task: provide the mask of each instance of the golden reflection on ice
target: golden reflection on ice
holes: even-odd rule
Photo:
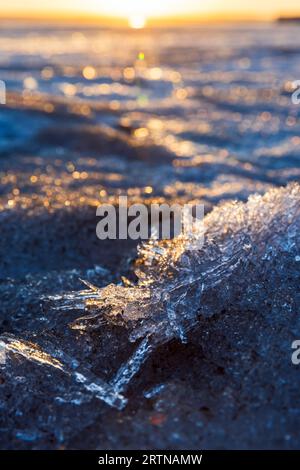
[[[19,354],[27,359],[38,363],[42,365],[48,365],[56,368],[62,370],[64,369],[63,364],[58,360],[54,358],[50,355],[41,350],[38,346],[32,343],[28,342],[15,340],[9,341],[4,343],[5,349],[14,353]]]

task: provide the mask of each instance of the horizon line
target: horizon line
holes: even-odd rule
[[[237,12],[221,12],[202,15],[203,14],[171,15],[154,16],[146,18],[146,27],[186,25],[212,23],[222,23],[255,22],[259,23],[268,22],[274,22],[282,18],[300,18],[300,13],[293,15],[288,15],[280,14],[267,16],[265,15],[241,14]],[[74,22],[94,24],[106,26],[121,26],[128,27],[128,18],[124,16],[113,16],[85,13],[70,13],[69,11],[47,12],[33,11],[29,13],[23,12],[16,14],[14,13],[0,14],[0,21],[26,21],[59,22],[66,22],[70,23]]]

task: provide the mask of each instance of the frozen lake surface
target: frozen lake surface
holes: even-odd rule
[[[0,79],[6,83],[7,103],[0,106],[0,261],[0,332],[6,360],[0,366],[0,444],[1,448],[129,448],[299,448],[299,370],[291,361],[291,343],[300,337],[299,304],[299,199],[300,155],[300,107],[292,103],[293,82],[300,79],[300,26],[271,24],[135,31],[4,23],[0,32]],[[154,270],[142,266],[150,252],[138,255],[136,241],[99,241],[96,236],[96,207],[101,203],[116,203],[119,195],[127,195],[129,202],[204,203],[210,240],[201,253],[193,256],[175,241],[157,255]],[[113,386],[112,379],[137,346],[128,340],[142,341],[152,331],[159,340],[125,391]],[[76,293],[82,290],[81,278],[104,290],[104,298],[83,313]],[[103,302],[116,318],[98,316]],[[52,297],[68,299],[68,309],[63,308],[64,302],[53,302]],[[128,287],[120,287],[121,276],[127,276]],[[90,314],[83,327],[77,318]]]

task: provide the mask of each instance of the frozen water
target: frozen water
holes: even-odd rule
[[[126,405],[127,400],[115,391],[115,389],[105,382],[92,374],[91,372],[80,367],[77,360],[70,357],[62,351],[48,345],[47,352],[43,350],[35,344],[24,340],[20,340],[12,335],[5,334],[0,336],[0,344],[7,354],[6,360],[9,361],[10,359],[9,355],[23,356],[26,360],[35,362],[36,364],[52,368],[58,369],[68,376],[85,390],[97,398],[116,408],[121,409]]]
[[[72,296],[75,303],[80,296],[85,302],[86,308],[93,311],[92,315],[82,317],[73,324],[73,328],[88,329],[90,318],[99,319],[98,325],[105,320],[119,324],[130,329],[130,338],[133,342],[144,338],[131,359],[122,366],[113,382],[117,390],[122,390],[127,385],[156,345],[175,338],[185,341],[188,330],[195,326],[199,315],[209,316],[220,312],[229,304],[234,304],[236,309],[254,308],[268,303],[268,308],[283,315],[296,308],[296,297],[282,300],[286,287],[282,283],[285,276],[292,271],[300,249],[300,186],[292,183],[287,188],[273,189],[263,196],[255,195],[251,196],[247,203],[231,202],[216,208],[206,216],[204,223],[205,241],[203,248],[196,250],[194,246],[198,236],[202,236],[202,228],[193,232],[194,240],[182,236],[166,241],[151,240],[140,247],[135,272],[139,282],[133,286],[110,285],[101,289],[91,286],[91,290]],[[93,328],[97,327],[97,323],[93,322]],[[218,287],[218,295],[214,294]]]

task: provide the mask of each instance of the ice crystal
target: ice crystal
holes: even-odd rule
[[[287,298],[282,286],[286,277],[299,253],[300,213],[300,187],[296,184],[292,184],[285,188],[272,189],[263,196],[255,195],[251,196],[247,203],[237,202],[230,202],[216,208],[205,217],[204,226],[193,232],[189,238],[181,236],[170,240],[159,241],[153,239],[139,247],[135,273],[138,279],[136,285],[126,282],[124,286],[112,284],[100,289],[86,282],[89,289],[69,296],[67,305],[74,305],[89,310],[89,314],[78,319],[71,327],[79,329],[97,328],[104,320],[129,328],[131,342],[140,341],[135,353],[120,369],[111,383],[117,393],[124,390],[135,374],[156,346],[177,337],[183,342],[187,341],[188,331],[195,326],[200,315],[208,316],[221,313],[225,309],[232,305],[234,309],[256,309],[260,311],[267,306],[276,314],[292,310],[294,306],[292,298]],[[205,229],[205,242],[201,248],[196,249],[198,237],[202,236]]]
[[[69,377],[85,391],[91,394],[95,397],[105,402],[109,405],[116,408],[121,409],[125,406],[127,401],[122,395],[117,392],[115,388],[101,379],[85,368],[82,368],[76,359],[72,358],[63,352],[55,348],[48,343],[47,352],[34,343],[28,341],[20,340],[12,335],[8,334],[4,334],[0,336],[0,345],[5,351],[9,361],[9,355],[17,355],[22,356],[27,360],[42,366],[58,369]]]

